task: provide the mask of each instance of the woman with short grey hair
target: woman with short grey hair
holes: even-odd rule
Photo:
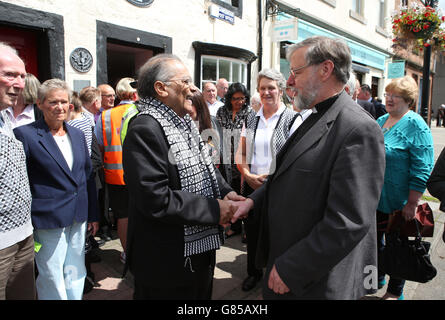
[[[262,70],[261,70],[258,76],[257,82],[257,86],[259,86],[261,81],[263,78],[267,78],[273,80],[275,80],[277,85],[280,90],[284,91],[286,88],[286,80],[281,72],[278,71],[274,69],[267,68]]]
[[[242,176],[242,186],[241,191],[243,196],[247,196],[263,185],[269,174],[274,173],[274,159],[290,135],[290,129],[296,117],[296,112],[286,107],[282,102],[283,93],[286,87],[286,81],[283,75],[275,69],[264,69],[259,73],[257,90],[261,100],[262,106],[257,113],[252,113],[248,115],[242,132],[236,159],[237,166]],[[259,227],[259,219],[253,219],[249,217],[246,222],[247,248],[247,272],[248,276],[244,281],[242,285],[242,291],[248,291],[253,289],[262,277],[262,270],[255,267],[255,254],[257,247]]]
[[[97,203],[94,176],[91,175],[91,161],[83,132],[65,123],[70,105],[71,90],[63,80],[51,79],[44,82],[39,89],[37,104],[43,113],[43,118],[27,125],[17,127],[14,132],[18,140],[22,142],[25,151],[30,187],[32,195],[31,214],[35,241],[43,245],[34,257],[39,274],[36,281],[37,293],[40,300],[82,300],[86,272],[85,267],[85,238],[87,227],[94,235],[98,229],[97,216]]]

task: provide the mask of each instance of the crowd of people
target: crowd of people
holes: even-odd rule
[[[371,97],[371,87],[359,83],[352,71],[350,50],[345,41],[323,37],[312,37],[287,48],[290,75],[287,81],[277,69],[262,69],[256,80],[256,93],[251,96],[244,84],[220,79],[203,83],[201,92],[194,84],[185,64],[174,54],[159,54],[149,59],[138,72],[137,79],[123,77],[114,88],[107,84],[86,87],[74,93],[62,79],[52,79],[42,82],[26,72],[24,63],[10,46],[0,42],[0,299],[82,299],[91,270],[91,247],[110,239],[114,221],[123,250],[120,259],[134,276],[134,299],[211,299],[216,253],[228,237],[238,234],[247,245],[247,271],[241,289],[248,292],[262,282],[264,299],[359,299],[386,284],[385,274],[379,273],[374,286],[364,287],[367,266],[377,266],[377,254],[384,246],[385,227],[392,212],[401,210],[406,220],[412,220],[434,165],[433,144],[430,129],[419,115],[411,110],[417,103],[418,86],[410,76],[393,80],[385,89],[386,106]],[[387,292],[381,299],[403,299],[404,280],[390,277]],[[439,198],[445,193],[443,167],[438,163],[430,182]]]

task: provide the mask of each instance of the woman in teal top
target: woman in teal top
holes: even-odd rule
[[[387,114],[378,118],[377,122],[382,128],[384,136],[386,155],[386,165],[383,189],[377,211],[377,217],[378,229],[383,230],[388,219],[388,214],[400,209],[404,218],[411,221],[414,217],[419,200],[426,188],[426,184],[434,164],[432,134],[422,117],[409,109],[416,105],[418,89],[417,84],[411,76],[395,79],[385,88],[386,106]],[[405,280],[390,278],[387,292],[381,299],[403,299],[403,289]],[[384,232],[378,230],[378,246],[380,251],[384,245],[383,237]],[[379,273],[379,286],[382,287],[385,283],[385,275]]]

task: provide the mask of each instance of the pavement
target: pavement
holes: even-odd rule
[[[213,300],[262,300],[260,285],[248,293],[241,290],[242,281],[246,277],[247,261],[246,244],[241,243],[241,235],[230,237],[221,249],[217,251],[215,273],[213,287]],[[98,253],[101,258],[101,262],[92,264],[92,270],[95,275],[95,285],[92,291],[84,295],[84,300],[131,300],[133,293],[133,277],[129,271],[123,280],[121,277],[124,266],[119,258],[122,248],[119,240],[114,233],[113,240],[106,242],[102,247],[98,249]],[[435,223],[434,236],[425,240],[432,242],[430,252],[432,264],[437,268],[437,276],[428,283],[423,284],[407,281],[404,290],[405,300],[445,300],[445,244],[442,240],[442,235],[444,231],[445,213],[438,210],[440,203],[433,201],[427,201],[433,210]],[[433,125],[431,129],[433,137],[435,153],[436,160],[445,144],[445,128]],[[386,293],[386,285],[376,293],[362,298],[366,300],[377,300]],[[425,195],[430,196],[426,190]]]

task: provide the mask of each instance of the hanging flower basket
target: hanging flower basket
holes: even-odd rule
[[[392,16],[392,28],[394,37],[393,42],[395,47],[400,47],[407,49],[411,47],[415,50],[421,50],[425,47],[432,46],[432,49],[436,51],[441,51],[445,50],[444,45],[444,29],[440,26],[445,20],[440,11],[428,6],[424,7],[419,7],[415,6],[409,7],[404,6]]]

